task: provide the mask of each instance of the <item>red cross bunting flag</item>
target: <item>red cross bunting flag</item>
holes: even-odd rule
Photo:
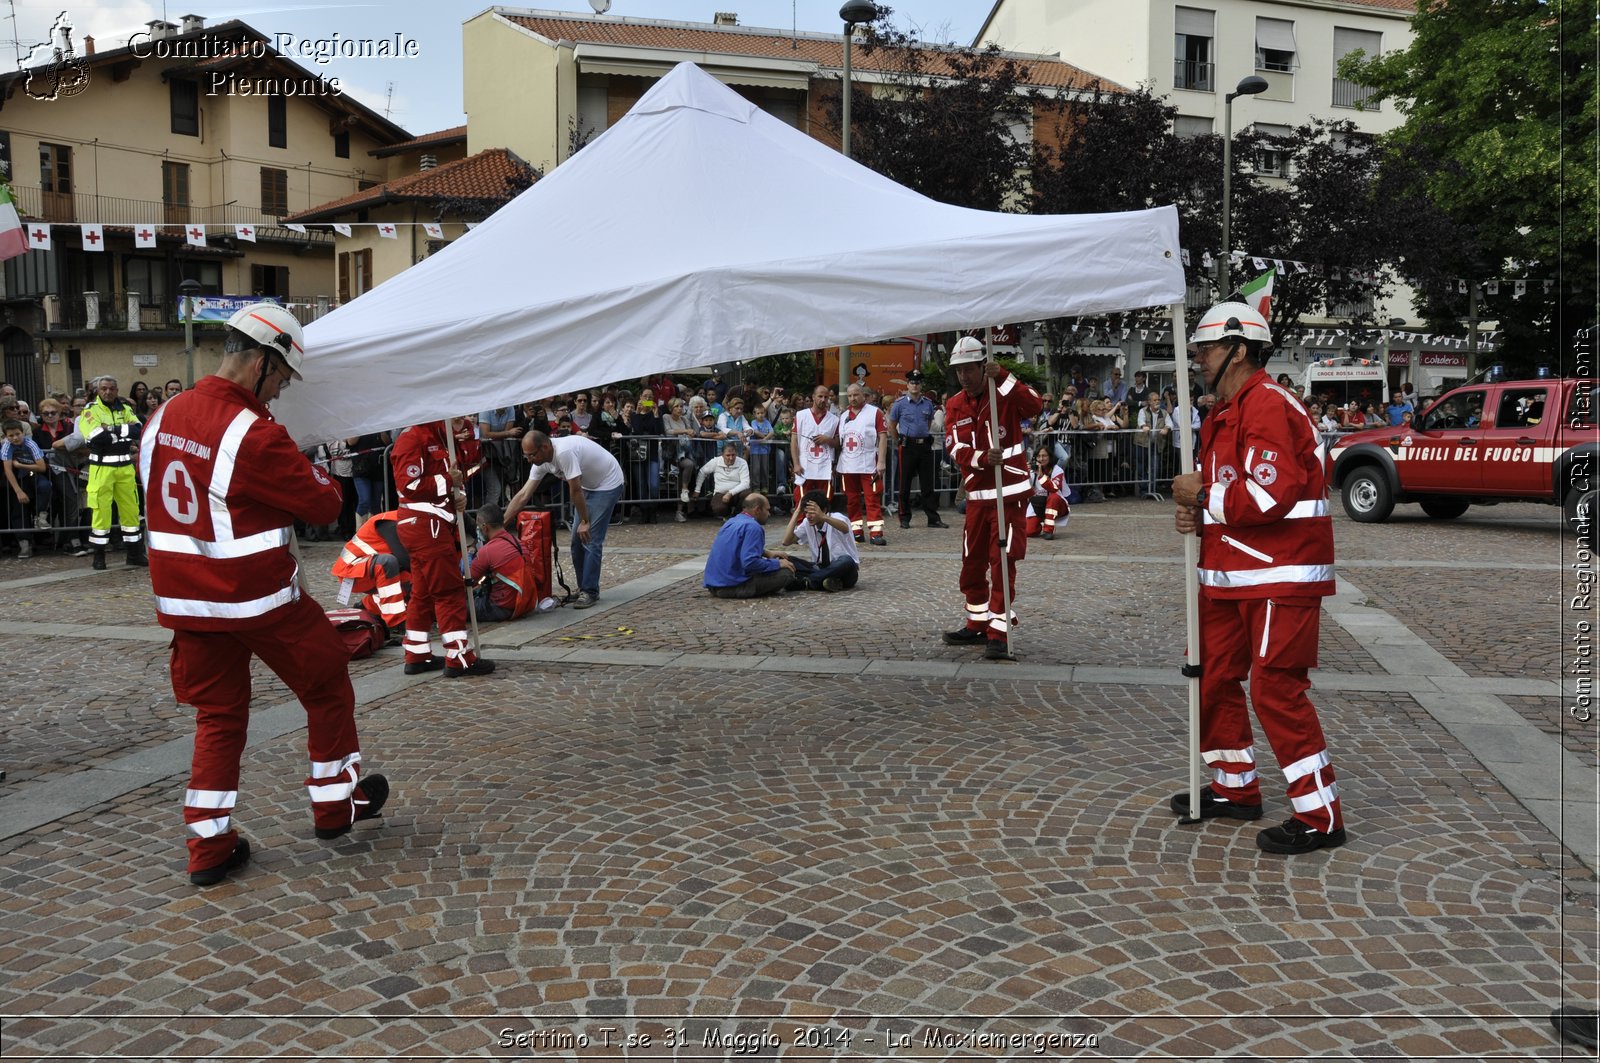
[[[156,233],[153,227],[148,225],[135,225],[134,230],[136,248],[156,248]]]
[[[24,253],[29,248],[29,239],[17,213],[9,185],[0,182],[0,261],[16,257]]]
[[[206,232],[205,227],[191,223],[185,230],[186,241],[189,245],[201,248],[207,247]]]
[[[101,224],[80,224],[82,246],[85,251],[104,252],[104,239],[103,228]]]
[[[443,239],[442,225],[435,223],[424,223],[423,227],[427,237],[435,239]]]
[[[377,228],[380,238],[391,239],[397,239],[397,232],[396,227],[392,224],[385,223],[377,225]]]
[[[49,224],[34,222],[27,227],[28,245],[31,250],[39,250],[48,251],[52,249],[51,228]]]
[[[352,230],[350,225],[345,223],[333,223],[332,227],[339,235],[347,237],[351,236]]]
[[[254,227],[247,224],[236,224],[234,227],[234,232],[237,239],[253,243],[257,241]]]

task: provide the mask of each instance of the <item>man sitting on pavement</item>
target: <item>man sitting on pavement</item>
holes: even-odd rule
[[[849,522],[844,515],[827,511],[827,495],[820,491],[809,491],[790,520],[782,545],[802,544],[809,550],[809,558],[794,558],[797,580],[802,581],[805,589],[835,592],[853,588],[859,579],[859,555]]]
[[[714,540],[705,567],[704,584],[714,597],[738,599],[753,598],[782,591],[788,587],[796,572],[794,563],[779,552],[766,550],[763,527],[771,513],[770,503],[764,494],[752,493],[745,498],[741,512],[723,524]]]
[[[751,489],[751,477],[748,462],[738,454],[738,445],[730,441],[723,444],[721,461],[706,464],[702,469],[696,487],[696,496],[704,496],[707,478],[713,481],[710,502],[711,511],[714,516],[725,518],[741,509]]]

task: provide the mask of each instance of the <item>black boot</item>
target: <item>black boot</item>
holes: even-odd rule
[[[144,545],[142,541],[127,542],[126,549],[125,564],[134,567],[149,567]]]
[[[93,549],[93,555],[92,568],[95,570],[106,570],[107,566],[106,561],[106,547],[97,545]]]

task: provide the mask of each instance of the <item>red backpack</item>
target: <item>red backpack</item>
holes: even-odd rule
[[[385,645],[389,638],[389,632],[382,619],[362,608],[341,608],[326,610],[327,616],[346,646],[352,660],[362,659],[370,656]]]
[[[517,538],[522,546],[526,569],[531,577],[526,586],[520,588],[515,616],[525,615],[551,594],[552,578],[552,558],[554,546],[552,514],[546,511],[524,511],[518,514]]]

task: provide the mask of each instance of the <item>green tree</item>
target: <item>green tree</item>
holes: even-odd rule
[[[852,157],[873,170],[940,202],[986,210],[1016,209],[1026,181],[1029,145],[1012,131],[1032,128],[1035,94],[1027,87],[1028,68],[992,46],[927,45],[916,30],[897,30],[890,21],[892,9],[880,6],[879,18],[869,29],[858,53],[874,67],[877,85],[852,82]],[[826,122],[835,134],[842,130],[842,93],[836,90],[825,104]]]
[[[1441,263],[1461,279],[1525,277],[1532,281],[1526,297],[1494,299],[1491,308],[1507,331],[1509,355],[1549,359],[1578,328],[1594,322],[1596,310],[1596,204],[1597,50],[1594,6],[1570,0],[1453,0],[1448,4],[1421,4],[1411,20],[1415,37],[1408,49],[1379,56],[1352,55],[1341,63],[1340,75],[1372,88],[1374,99],[1389,100],[1407,117],[1404,125],[1386,137],[1397,172],[1394,184],[1437,203],[1470,237]],[[1407,277],[1424,285],[1436,313],[1460,308],[1442,283],[1438,262],[1407,255]],[[1550,299],[1543,298],[1543,278],[1559,282]]]

